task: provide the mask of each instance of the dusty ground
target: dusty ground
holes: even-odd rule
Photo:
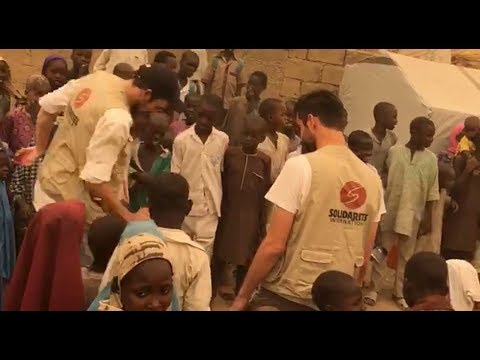
[[[400,311],[399,307],[392,301],[392,293],[394,272],[389,269],[385,269],[386,272],[383,286],[384,290],[380,293],[377,300],[377,304],[373,307],[367,306],[367,311]],[[214,301],[212,305],[212,311],[227,311],[231,303],[230,301],[226,301],[219,296],[217,296]]]

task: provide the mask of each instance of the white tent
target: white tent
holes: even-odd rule
[[[463,122],[468,115],[480,115],[480,70],[465,68],[453,65],[422,60],[385,51],[378,55],[359,63],[347,66],[344,75],[340,88],[340,96],[349,114],[349,124],[347,128],[347,133],[357,129],[366,129],[374,125],[373,108],[379,102],[385,101],[394,104],[398,110],[398,124],[395,131],[401,143],[406,143],[409,138],[409,122],[419,116],[427,116],[436,124],[436,136],[431,148],[435,153],[447,148],[449,132],[456,123]]]

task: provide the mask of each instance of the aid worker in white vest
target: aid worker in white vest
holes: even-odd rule
[[[301,97],[296,106],[297,121],[302,129],[302,137],[314,136],[317,151],[289,159],[265,198],[276,205],[270,227],[254,258],[244,282],[232,306],[232,310],[243,310],[247,308],[254,292],[260,284],[261,288],[252,303],[251,309],[274,309],[282,311],[307,311],[316,309],[311,296],[312,284],[320,274],[329,270],[335,270],[359,277],[365,261],[368,261],[381,215],[382,189],[380,178],[347,148],[342,131],[345,125],[344,108],[337,96],[327,90],[318,90]]]
[[[108,212],[117,214],[127,221],[148,219],[148,210],[133,215],[121,202],[124,182],[130,158],[129,153],[129,144],[132,140],[132,134],[139,131],[142,124],[133,120],[130,111],[149,113],[154,112],[170,112],[171,106],[178,100],[179,90],[176,75],[163,67],[154,64],[141,66],[133,80],[124,80],[108,72],[100,71],[69,83],[40,99],[41,109],[37,118],[35,147],[24,149],[17,154],[17,161],[26,165],[32,164],[35,159],[44,154],[48,146],[48,150],[39,170],[38,182],[42,191],[53,201],[78,200],[86,203],[88,224]],[[57,114],[64,111],[64,118],[59,125],[56,133],[49,147],[48,142]]]

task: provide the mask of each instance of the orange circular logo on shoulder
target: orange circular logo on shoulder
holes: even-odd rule
[[[79,108],[84,105],[85,102],[90,98],[92,91],[90,88],[86,88],[81,91],[78,94],[74,101],[74,104],[73,104],[75,108]]]
[[[352,181],[350,181],[345,184],[341,190],[340,195],[340,200],[347,208],[352,210],[357,209],[364,205],[366,201],[367,196],[365,188],[361,185]]]

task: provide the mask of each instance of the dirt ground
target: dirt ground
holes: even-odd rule
[[[380,293],[377,300],[377,304],[373,307],[367,306],[367,311],[401,311],[399,307],[392,300],[392,292],[393,286],[394,272],[389,269],[384,269],[386,270],[383,286],[384,290]],[[218,295],[213,302],[211,307],[212,311],[227,311],[231,303],[231,302],[225,300]]]

